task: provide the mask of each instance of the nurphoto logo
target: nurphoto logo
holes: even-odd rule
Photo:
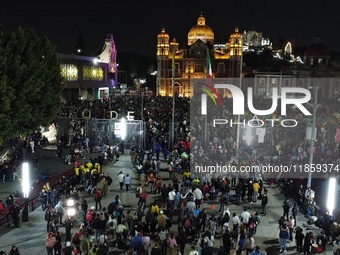
[[[249,112],[255,116],[250,120],[246,121],[245,119],[240,123],[236,123],[231,119],[213,119],[213,126],[220,125],[228,125],[231,127],[234,125],[240,125],[252,127],[261,127],[265,125],[270,125],[274,128],[278,121],[280,125],[284,127],[295,127],[299,123],[294,119],[280,119],[272,118],[260,119],[256,116],[266,116],[272,114],[277,111],[279,98],[278,90],[277,86],[272,88],[272,104],[270,108],[263,110],[254,108],[253,97],[253,87],[247,87],[247,104]],[[245,115],[245,97],[243,91],[235,85],[229,84],[219,84],[209,85],[201,83],[204,87],[200,89],[205,93],[201,94],[201,115],[207,115],[208,108],[207,99],[207,94],[212,99],[215,105],[217,105],[216,97],[220,106],[223,106],[222,99],[216,89],[228,89],[233,97],[232,114],[235,115]],[[292,105],[301,111],[306,116],[310,116],[312,115],[303,104],[308,103],[311,98],[311,94],[309,90],[299,87],[281,87],[280,92],[281,109],[280,116],[287,116],[287,105]],[[295,93],[304,96],[297,98],[290,97],[291,93]]]

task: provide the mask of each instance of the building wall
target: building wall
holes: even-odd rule
[[[99,92],[101,90],[106,89],[110,86],[110,82],[108,78],[108,73],[107,64],[103,63],[95,63],[92,57],[89,57],[74,55],[59,54],[58,58],[60,62],[61,73],[64,80],[64,89],[63,94],[64,98],[73,100],[77,98],[78,93],[78,97],[87,98],[91,98],[95,99],[100,97]]]
[[[204,40],[198,39],[195,41],[189,39],[190,43],[184,48],[180,48],[175,39],[169,44],[169,36],[163,28],[157,37],[157,70],[156,91],[157,95],[168,96],[176,95],[189,97],[192,91],[190,79],[199,78],[206,78],[209,72],[207,63],[209,54],[212,72],[212,78],[239,77],[240,67],[240,62],[242,51],[242,37],[237,28],[235,29],[235,33],[231,34],[229,41],[225,44],[225,48],[214,48],[213,42],[210,37],[212,33],[209,34],[209,40]],[[172,80],[173,74],[173,65],[174,67],[174,81]],[[172,84],[175,84],[173,91]]]

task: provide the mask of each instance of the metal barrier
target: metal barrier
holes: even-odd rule
[[[61,136],[66,136],[67,142],[68,144],[72,144],[73,137],[77,134],[84,134],[90,140],[90,144],[94,146],[99,146],[104,144],[109,145],[121,142],[119,135],[117,131],[117,125],[121,121],[118,119],[105,119],[83,118],[59,118],[57,121],[57,135],[58,141]],[[145,123],[140,120],[126,120],[126,137],[124,140],[124,144],[128,149],[134,147],[144,148],[145,144]]]
[[[292,197],[291,197],[297,204],[300,210],[301,211],[305,214],[307,214],[307,206],[305,202],[300,200],[299,193],[299,189],[298,185],[294,185],[293,188]],[[326,213],[324,212],[323,212],[322,208],[315,204],[314,207],[314,217],[315,215],[318,219]],[[285,188],[284,183],[281,183],[279,187],[281,189],[282,193],[285,193]]]
[[[46,182],[49,182],[52,188],[58,187],[60,185],[60,181],[62,177],[62,176],[69,177],[74,174],[74,169],[72,168],[59,175],[50,177],[50,179],[44,183],[42,182],[37,186],[35,188],[33,192],[33,198],[30,198],[27,202],[31,212],[35,210],[35,208],[39,202],[39,194],[43,186]],[[5,225],[7,224],[7,228],[9,228],[12,220],[12,216],[9,210],[6,214],[1,216],[0,219],[0,228]],[[17,202],[20,208],[20,217],[25,205],[23,199],[19,199],[15,201]]]

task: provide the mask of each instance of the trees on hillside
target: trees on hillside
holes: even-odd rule
[[[0,144],[9,139],[21,134],[24,135],[34,131],[40,126],[48,125],[54,119],[55,115],[60,109],[61,81],[60,67],[54,46],[49,41],[46,37],[39,37],[33,30],[29,29],[19,28],[13,32],[7,32],[0,25],[0,121],[1,125],[0,132]]]

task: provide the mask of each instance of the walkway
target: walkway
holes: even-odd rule
[[[1,228],[0,232],[1,238],[0,250],[4,250],[8,252],[13,244],[17,245],[22,255],[41,254],[45,254],[44,239],[46,235],[46,224],[43,219],[44,215],[41,207],[30,213],[29,217],[30,221],[27,223],[22,223],[20,228],[16,229]],[[113,177],[113,183],[111,186],[111,192],[109,196],[103,198],[102,205],[107,206],[114,196],[119,194],[124,207],[127,207],[133,211],[136,207],[137,202],[135,196],[135,189],[139,183],[135,173],[131,170],[130,163],[130,157],[126,154],[121,156],[119,161],[114,164],[104,166],[104,171]],[[266,249],[269,255],[279,254],[278,236],[279,232],[278,225],[278,221],[282,213],[282,205],[284,197],[281,191],[274,188],[269,189],[269,204],[267,212],[267,216],[261,218],[261,222],[255,235],[256,243],[262,250]],[[129,173],[133,178],[132,190],[128,192],[120,192],[117,178],[115,177],[119,171],[123,171],[125,174]],[[251,212],[260,211],[261,209],[260,200],[256,203],[243,205]],[[229,205],[231,213],[235,212],[239,215],[243,210],[244,206]],[[300,212],[297,218],[298,225],[302,227],[302,225],[306,220]],[[288,245],[288,252],[285,254],[295,254],[294,242]],[[110,247],[110,252],[107,254],[123,254],[124,252],[115,248]],[[94,204],[94,198],[84,194],[90,206]],[[188,255],[191,244],[187,244],[184,255]],[[65,237],[65,228],[59,228],[62,237]],[[220,247],[221,243],[221,239],[217,239],[215,247]],[[150,195],[148,199],[148,205],[152,201],[154,196]],[[330,246],[327,251],[322,254],[332,254]],[[168,174],[165,172],[161,172],[162,177],[167,178]],[[172,228],[173,232],[177,232],[177,225]],[[209,205],[205,203],[204,207],[209,211]],[[163,162],[161,167],[166,168],[166,166]],[[74,227],[74,232],[77,227]]]

